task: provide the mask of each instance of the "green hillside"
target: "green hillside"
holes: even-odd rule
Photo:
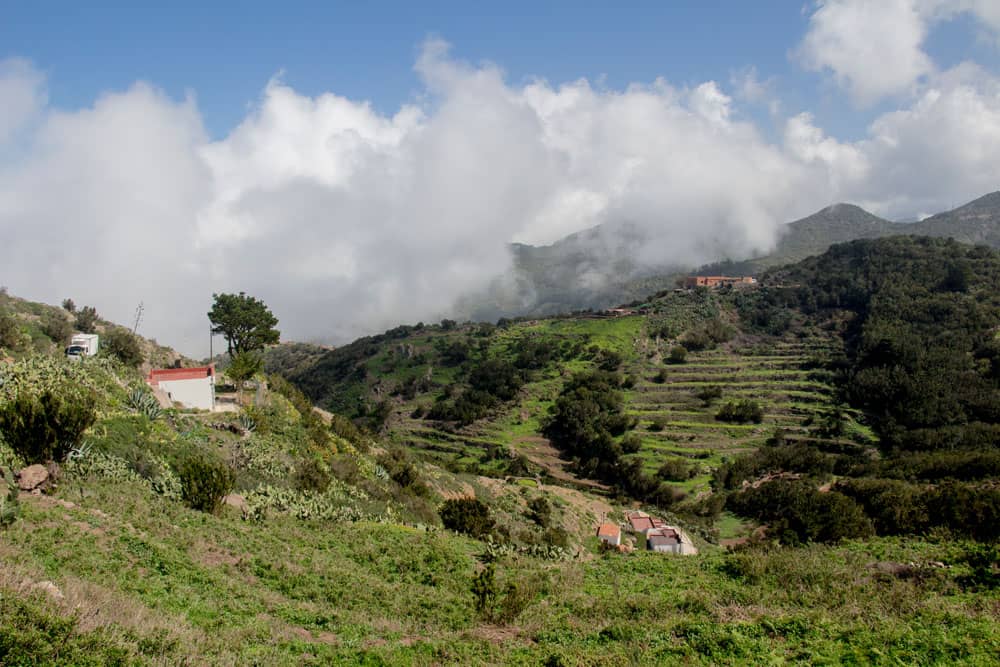
[[[0,664],[546,664],[550,665],[828,663],[883,664],[991,664],[999,651],[1000,565],[1000,252],[936,239],[896,238],[847,242],[796,264],[766,271],[755,288],[658,292],[623,312],[469,323],[403,326],[332,350],[286,344],[267,351],[268,374],[255,377],[234,413],[151,406],[137,369],[109,356],[68,362],[54,342],[25,344],[28,305],[10,300],[19,346],[0,363],[0,461],[9,488],[0,509]],[[594,534],[599,521],[621,522],[638,507],[687,532],[700,552],[693,556],[601,549]],[[30,435],[8,416],[20,413],[76,436],[55,441],[54,481],[18,494],[9,473],[26,468]]]

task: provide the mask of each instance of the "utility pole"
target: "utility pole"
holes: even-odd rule
[[[135,335],[142,318],[144,307],[143,303],[144,302],[140,301],[135,314],[134,325],[132,330],[132,334]]]

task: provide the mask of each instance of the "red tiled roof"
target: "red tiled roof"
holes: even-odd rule
[[[634,516],[629,519],[633,531],[641,532],[642,531],[654,528],[653,519],[647,516]]]
[[[650,546],[671,545],[680,544],[679,536],[678,538],[675,534],[671,535],[667,535],[654,533],[647,534],[647,541]]]
[[[147,382],[154,386],[163,381],[191,380],[214,376],[214,365],[189,368],[157,369],[152,369],[147,377]]]
[[[599,537],[618,537],[620,534],[620,529],[618,525],[606,523],[600,525],[597,533]]]

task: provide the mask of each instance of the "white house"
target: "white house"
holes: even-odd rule
[[[600,541],[613,546],[619,546],[621,543],[621,531],[618,525],[607,523],[599,525],[597,535]]]
[[[215,376],[214,365],[190,368],[152,369],[147,377],[147,383],[155,390],[165,393],[171,403],[178,403],[185,407],[209,410],[213,410],[215,403]]]

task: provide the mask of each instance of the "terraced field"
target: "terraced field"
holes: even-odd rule
[[[831,355],[839,341],[833,337],[771,339],[739,338],[713,350],[689,353],[685,364],[665,365],[662,360],[671,344],[648,336],[646,317],[628,317],[615,319],[545,320],[520,324],[495,337],[493,353],[502,354],[511,341],[520,336],[550,336],[587,339],[587,344],[615,351],[626,360],[621,370],[635,382],[625,393],[627,411],[637,419],[636,433],[643,439],[638,455],[646,472],[655,473],[666,461],[681,460],[693,465],[693,478],[674,483],[688,492],[707,488],[712,470],[726,458],[759,447],[780,429],[789,439],[806,438],[825,440],[830,447],[853,447],[870,434],[854,420],[855,415],[841,406],[844,430],[837,438],[822,438],[816,429],[837,405],[833,390],[810,366],[810,360]],[[533,381],[522,388],[519,399],[488,418],[459,430],[439,423],[411,416],[412,410],[427,397],[398,405],[392,424],[393,438],[438,464],[503,477],[509,474],[510,454],[519,454],[555,482],[595,488],[583,480],[576,480],[553,448],[540,434],[542,420],[569,374],[592,366],[588,361],[572,360],[536,375]],[[715,419],[721,404],[749,399],[763,407],[762,423],[728,423]],[[708,403],[697,395],[707,387],[718,387],[722,396]],[[665,377],[656,377],[665,368]]]
[[[667,460],[678,457],[697,464],[699,475],[679,485],[694,489],[706,485],[712,468],[725,458],[760,446],[780,428],[791,439],[798,437],[816,438],[815,427],[835,406],[834,390],[807,367],[810,359],[829,354],[835,341],[817,338],[804,340],[779,340],[769,344],[767,354],[759,354],[759,349],[734,342],[715,350],[689,353],[687,363],[667,366],[665,381],[658,382],[656,376],[662,366],[646,364],[640,380],[627,395],[629,412],[639,420],[637,431],[644,440],[639,454],[647,470],[652,473]],[[757,402],[763,409],[763,420],[759,423],[738,424],[716,420],[721,404],[745,399]],[[857,446],[846,436],[864,431],[849,410],[841,408],[845,420],[843,436],[830,439],[830,444],[844,447]],[[698,397],[699,391],[717,386],[722,396],[709,402]]]

